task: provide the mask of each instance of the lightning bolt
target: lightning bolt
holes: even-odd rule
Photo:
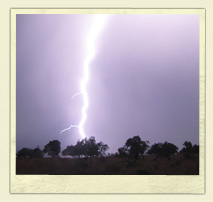
[[[71,126],[65,129],[61,130],[60,134],[61,134],[66,131],[71,129],[72,128],[79,128],[79,126],[75,125],[71,125]]]
[[[72,100],[77,96],[83,93],[80,92],[75,94],[71,97],[71,101]]]
[[[86,46],[87,50],[87,56],[84,63],[83,69],[84,75],[83,73],[83,78],[81,79],[80,88],[80,92],[73,95],[71,99],[73,100],[74,98],[75,97],[81,94],[82,94],[83,98],[83,104],[81,112],[82,113],[82,117],[80,121],[79,125],[71,125],[71,126],[67,128],[62,130],[60,133],[61,134],[66,131],[71,129],[72,128],[78,128],[79,130],[79,132],[82,138],[85,138],[86,136],[84,129],[84,125],[86,121],[87,117],[87,110],[89,105],[89,101],[86,87],[89,80],[89,71],[90,67],[89,65],[95,55],[95,46],[98,36],[104,27],[108,18],[107,15],[101,14],[99,15],[95,15],[94,19],[91,26],[90,30],[88,34]]]

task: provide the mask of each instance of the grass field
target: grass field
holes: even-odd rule
[[[185,158],[180,154],[171,156],[170,160],[164,158],[160,158],[155,161],[155,156],[149,155],[139,159],[133,166],[127,166],[127,163],[123,159],[113,156],[101,158],[100,157],[92,158],[92,162],[88,159],[57,158],[23,159],[16,159],[16,174],[25,175],[29,174],[50,175],[199,175],[199,156],[197,155],[190,159]]]

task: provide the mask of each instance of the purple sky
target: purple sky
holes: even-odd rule
[[[151,144],[166,141],[174,143],[181,149],[184,141],[190,141],[194,144],[199,144],[199,15],[182,15],[110,15],[105,27],[98,37],[96,47],[96,54],[90,65],[90,77],[87,87],[89,101],[88,116],[84,127],[87,137],[94,136],[98,142],[102,141],[110,146],[110,152],[116,152],[119,147],[123,146],[128,138],[138,135],[145,141],[150,141]],[[42,149],[50,141],[56,139],[60,141],[63,150],[67,145],[75,144],[81,138],[77,127],[60,135],[61,130],[68,127],[72,124],[79,125],[83,100],[81,94],[72,101],[71,97],[80,90],[80,81],[83,75],[83,64],[86,57],[86,40],[94,15],[18,15],[17,17],[17,58],[16,62],[17,80],[16,88],[17,92],[17,126],[16,130],[17,138],[17,151],[23,147],[34,148],[38,146]]]

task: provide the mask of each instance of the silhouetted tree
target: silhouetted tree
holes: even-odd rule
[[[43,157],[43,153],[39,147],[35,148],[32,152],[33,154],[33,158],[42,158]]]
[[[131,165],[131,161],[129,159],[128,150],[126,146],[119,148],[117,153],[115,154],[117,157],[121,157],[123,159],[127,162],[128,162],[129,166]]]
[[[25,148],[23,148],[17,152],[17,158],[20,158],[18,159],[23,158],[42,158],[43,156],[43,154],[41,150],[37,147],[38,148],[33,149]]]
[[[197,144],[193,145],[193,153],[198,154],[199,154],[199,145],[195,145]]]
[[[165,142],[163,143],[156,143],[153,145],[151,147],[148,151],[147,154],[155,154],[156,156],[155,160],[160,157],[164,157],[170,160],[170,157],[172,154],[176,154],[178,151],[178,147],[171,143]]]
[[[140,157],[138,156],[143,156],[143,155],[145,152],[149,147],[149,142],[147,141],[142,141],[140,137],[138,136],[134,136],[133,138],[129,138],[126,142],[124,146],[118,149],[118,155],[126,161],[128,162],[129,166],[134,165],[137,160]]]
[[[76,145],[67,146],[66,149],[63,150],[62,153],[63,156],[71,156],[77,158],[81,157],[82,156],[86,157],[85,156],[85,151],[84,140],[79,141],[81,140],[77,141]]]
[[[85,157],[86,156],[85,152],[86,154],[85,145],[85,139],[77,141],[76,145],[74,147],[74,153],[75,151],[74,156],[79,157]]]
[[[59,154],[61,150],[60,143],[58,140],[52,140],[54,141],[50,141],[47,145],[46,144],[43,150],[43,152],[48,154],[49,156],[54,157],[58,157],[58,153]]]
[[[110,148],[109,147],[108,145],[103,143],[104,142],[101,142],[97,143],[98,147],[98,152],[99,154],[98,155],[102,157],[106,155],[106,151]]]
[[[96,144],[96,142],[95,137],[90,137],[89,139],[85,138],[84,141],[84,152],[83,154],[88,157],[98,156],[99,155],[99,151],[98,144]]]
[[[180,153],[181,153],[183,154],[185,158],[192,158],[192,155],[195,154],[199,154],[199,146],[195,144],[196,145],[192,145],[192,143],[187,141],[186,140],[183,144],[184,147],[181,149]]]
[[[105,144],[101,142],[97,143],[96,144],[95,136],[94,138],[93,136],[88,139],[87,138],[77,141],[76,145],[72,146],[67,146],[67,148],[66,149],[62,151],[62,155],[68,155],[79,158],[79,157],[83,157],[90,158],[91,164],[92,162],[92,157],[97,156],[104,156],[106,151],[109,149],[108,145]]]
[[[76,153],[77,153],[75,147],[76,146],[71,145],[72,146],[67,146],[66,149],[63,150],[62,153],[63,156],[71,156],[76,157],[77,156]]]
[[[31,158],[32,156],[32,150],[28,148],[24,148],[20,149],[17,153],[17,157],[18,159],[23,158]]]

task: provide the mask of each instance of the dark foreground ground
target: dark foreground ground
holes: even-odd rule
[[[52,158],[30,159],[17,159],[16,164],[16,174],[24,175],[27,174],[52,175],[199,175],[199,155],[192,157],[194,158],[188,159],[185,158],[180,154],[171,157],[170,161],[165,158],[161,158],[154,160],[156,156],[147,156],[138,160],[135,165],[131,166],[127,166],[125,161],[117,157],[112,156],[103,158],[92,158],[92,165],[89,159],[81,159],[59,158]]]

